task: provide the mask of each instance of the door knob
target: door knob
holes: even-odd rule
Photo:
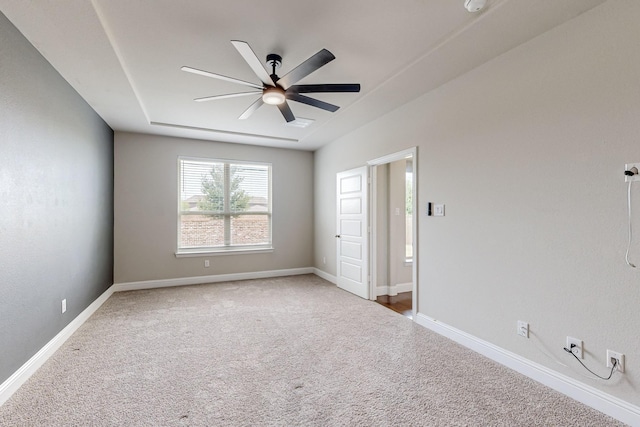
[[[337,238],[340,238],[341,236],[339,234],[334,236]]]

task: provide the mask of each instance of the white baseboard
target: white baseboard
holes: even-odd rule
[[[143,281],[120,283],[114,284],[114,292],[150,289],[168,287],[193,285],[231,281],[255,279],[278,277],[307,274],[314,274],[314,268],[308,267],[306,268],[301,268],[265,271],[242,273],[226,274],[167,279]]]
[[[413,283],[411,282],[407,283],[396,284],[395,287],[395,292],[398,293],[410,292],[413,291]]]
[[[45,363],[50,356],[54,354],[75,331],[106,301],[114,293],[114,286],[112,286],[101,295],[74,319],[61,331],[24,364],[12,375],[0,385],[0,406],[3,404]]]
[[[499,347],[420,313],[415,318],[416,323],[450,339],[487,357],[553,389],[631,426],[640,426],[640,407],[636,406],[616,397],[610,395],[590,386]]]
[[[377,286],[376,291],[376,296],[381,296],[385,295],[394,296],[399,293],[410,292],[413,290],[413,283],[409,282],[410,283],[404,283],[393,285],[387,285]]]
[[[331,275],[319,269],[315,268],[313,268],[313,274],[314,274],[332,283],[337,285],[337,280],[336,276]]]

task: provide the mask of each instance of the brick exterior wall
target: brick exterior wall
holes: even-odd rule
[[[183,215],[181,223],[181,247],[212,247],[224,245],[224,220],[222,216],[191,215]],[[269,242],[269,217],[266,215],[243,215],[231,218],[231,228],[232,230],[231,245],[237,245],[264,244]]]

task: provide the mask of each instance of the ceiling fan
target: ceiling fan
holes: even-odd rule
[[[319,84],[295,85],[298,81],[335,59],[334,55],[326,49],[322,49],[282,77],[276,76],[276,70],[282,65],[282,57],[274,53],[267,55],[266,62],[271,67],[273,73],[269,74],[247,42],[234,40],[232,43],[262,83],[261,85],[185,66],[180,69],[184,71],[250,87],[257,90],[252,91],[205,97],[194,99],[199,102],[260,94],[262,95],[240,115],[239,119],[247,119],[260,107],[264,104],[276,105],[287,122],[295,121],[295,117],[286,100],[299,102],[331,112],[337,111],[340,107],[302,94],[304,93],[360,92],[360,84]]]

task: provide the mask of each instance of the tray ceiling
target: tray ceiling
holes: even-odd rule
[[[368,0],[308,2],[281,0],[242,2],[227,0],[74,0],[44,1],[0,0],[0,9],[109,125],[116,130],[310,150],[314,150],[452,79],[603,2],[599,0],[490,0],[483,12],[472,14],[464,9],[462,0]],[[247,41],[262,61],[270,52],[283,56],[280,77],[322,48],[332,51],[336,59],[300,81],[301,84],[328,83],[361,83],[361,93],[312,94],[316,98],[341,106],[335,114],[295,102],[290,102],[294,115],[314,121],[307,129],[288,126],[276,107],[265,105],[245,121],[237,118],[256,98],[250,96],[198,103],[193,98],[245,91],[243,86],[183,72],[179,69],[185,65],[256,83],[258,79],[231,44],[230,39]]]

